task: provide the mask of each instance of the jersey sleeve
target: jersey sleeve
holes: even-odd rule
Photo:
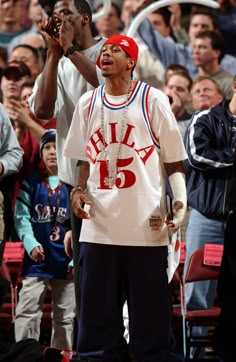
[[[29,256],[34,248],[41,245],[35,238],[31,222],[31,200],[29,191],[30,187],[28,183],[24,179],[15,204],[14,218],[15,222],[16,230],[19,236],[20,240],[22,240],[24,246]]]
[[[151,122],[151,128],[159,142],[160,148],[160,156],[163,162],[168,163],[176,162],[184,160],[187,158],[185,148],[182,137],[177,124],[177,121],[171,109],[168,98],[163,92],[152,88],[149,98],[148,102],[150,122]]]
[[[64,150],[64,155],[69,158],[80,160],[87,161],[86,154],[86,146],[87,130],[88,114],[90,102],[92,94],[92,90],[83,95],[77,103],[74,111],[72,120],[66,140]]]

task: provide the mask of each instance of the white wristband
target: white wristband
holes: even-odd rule
[[[187,197],[186,186],[185,177],[184,173],[179,172],[175,172],[169,176],[169,180],[172,191],[173,197],[173,205],[175,201],[179,201],[183,203],[183,207],[174,215],[173,220],[173,222],[177,228],[178,227],[180,226],[184,218],[186,212],[187,204]]]

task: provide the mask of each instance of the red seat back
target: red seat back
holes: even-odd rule
[[[185,283],[203,280],[217,280],[219,276],[219,272],[220,270],[219,266],[214,266],[205,264],[204,261],[204,256],[205,248],[203,247],[194,252],[191,257],[189,263],[185,279]]]

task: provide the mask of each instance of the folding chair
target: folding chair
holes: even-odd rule
[[[172,303],[173,307],[180,307],[180,284],[182,284],[182,277],[183,273],[184,265],[186,254],[186,242],[181,242],[180,247],[181,247],[180,252],[180,259],[179,264],[174,274],[170,284],[171,285],[172,293]]]
[[[214,306],[210,309],[200,310],[187,310],[185,295],[185,286],[187,283],[207,280],[218,280],[220,268],[220,263],[215,263],[213,259],[209,260],[209,264],[205,261],[206,251],[206,246],[195,251],[191,256],[185,277],[181,285],[181,307],[183,327],[183,348],[184,356],[186,361],[190,360],[190,347],[196,347],[196,351],[193,359],[197,359],[202,348],[205,347],[212,347],[214,344],[214,334],[208,334],[208,336],[194,336],[192,332],[193,327],[199,327],[203,326],[216,328],[219,319],[220,311],[220,307]],[[222,249],[220,249],[216,252],[222,257]]]
[[[22,241],[14,242],[9,242],[9,241],[5,243],[5,247],[3,256],[5,260],[7,263],[14,262],[21,262],[23,259],[24,253],[24,249]]]
[[[17,242],[6,242],[3,256],[3,260],[4,260],[9,270],[12,282],[14,297],[14,308],[15,308],[18,298],[18,287],[21,270],[22,263],[24,255],[25,250],[21,241]],[[15,310],[14,313],[15,315]]]

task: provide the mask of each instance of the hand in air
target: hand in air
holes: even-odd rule
[[[57,17],[52,16],[54,17],[44,18],[43,18],[39,26],[39,31],[42,35],[46,44],[47,48],[53,49],[57,49],[57,50],[61,49],[60,43],[58,37],[59,39],[59,33],[61,22],[61,20]]]

